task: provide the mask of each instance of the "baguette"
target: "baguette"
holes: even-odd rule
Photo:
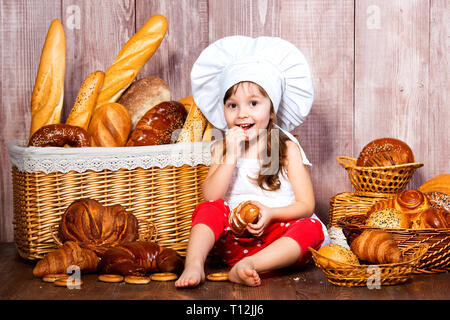
[[[55,18],[50,25],[42,51],[38,70],[31,99],[31,118],[30,137],[40,128],[46,125],[60,123],[61,113],[63,104],[64,92],[65,63],[66,55],[66,41],[63,26],[59,20]]]
[[[146,23],[136,34],[131,37],[121,50],[112,65],[106,70],[103,87],[99,95],[96,108],[103,104],[117,101],[125,90],[129,87],[143,66],[152,56],[159,46],[164,37],[168,27],[167,19],[161,15],[155,15],[149,19]]]
[[[189,111],[185,122],[178,138],[177,143],[188,142],[197,142],[202,141],[203,132],[206,127],[208,122],[200,110],[195,103],[192,97],[186,97],[180,100],[180,102],[183,103],[186,109],[189,105]]]
[[[202,139],[203,142],[210,142],[212,139],[212,131],[213,127],[211,123],[209,122],[208,122],[204,131]]]
[[[77,126],[87,130],[91,119],[92,113],[97,101],[98,95],[103,83],[104,79],[104,71],[96,71],[88,76],[82,84],[79,91],[73,107],[65,123],[73,126]]]

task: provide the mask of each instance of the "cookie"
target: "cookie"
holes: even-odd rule
[[[66,287],[72,287],[79,286],[83,284],[83,282],[80,278],[79,280],[73,279],[69,279],[69,278],[67,279],[59,279],[54,282],[55,286]]]
[[[207,279],[211,281],[228,281],[228,273],[220,272],[216,272],[218,273],[212,273],[208,275],[207,274]]]
[[[124,279],[125,278],[121,275],[117,274],[102,274],[98,276],[98,280],[103,282],[112,283],[118,283],[123,281]]]
[[[147,284],[151,281],[150,277],[144,276],[138,276],[128,275],[130,276],[126,276],[124,280],[125,280],[126,283],[131,284]]]
[[[46,282],[53,283],[57,280],[66,280],[70,277],[69,276],[68,274],[48,274],[42,277],[42,281]]]
[[[176,274],[172,273],[155,273],[151,275],[151,280],[160,281],[168,281],[175,280],[179,277]]]

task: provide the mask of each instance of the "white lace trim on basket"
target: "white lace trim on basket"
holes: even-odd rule
[[[169,166],[180,167],[184,165],[194,166],[202,164],[205,165],[210,165],[211,159],[211,146],[213,142],[201,142],[173,144],[153,146],[131,147],[102,148],[96,147],[79,148],[35,147],[26,147],[26,142],[21,140],[15,140],[8,143],[8,148],[11,164],[23,172],[43,172],[47,174],[54,172],[66,173],[72,171],[80,173],[90,170],[97,171],[107,170],[114,171],[121,169],[125,169],[132,170],[138,168],[148,169],[152,167],[156,167],[163,168]]]

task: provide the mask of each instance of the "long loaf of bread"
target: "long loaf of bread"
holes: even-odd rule
[[[204,131],[202,139],[203,142],[210,142],[212,139],[212,132],[213,128],[212,124],[208,121],[208,122]]]
[[[31,99],[31,118],[30,137],[40,128],[46,125],[60,123],[61,113],[64,96],[65,61],[66,57],[66,41],[63,26],[59,20],[55,18],[50,25],[42,51],[38,70]]]
[[[178,138],[177,143],[186,142],[197,142],[202,141],[203,133],[206,127],[208,122],[200,110],[195,103],[192,96],[190,97],[185,97],[178,102],[182,102],[186,109],[189,105],[189,111],[185,122]]]
[[[122,94],[131,84],[143,66],[152,56],[159,46],[164,37],[168,27],[167,19],[161,15],[155,15],[150,18],[140,30],[131,37],[121,50],[112,65],[106,71],[102,90],[99,95],[96,108],[101,105],[110,102],[116,102]]]
[[[92,73],[85,79],[80,88],[73,107],[65,123],[73,126],[77,126],[87,130],[90,122],[93,110],[96,105],[97,99],[104,80],[104,71],[96,71]]]

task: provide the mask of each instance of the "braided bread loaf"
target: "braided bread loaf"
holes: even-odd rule
[[[104,252],[113,246],[118,245],[124,242],[137,240],[138,234],[138,222],[135,216],[127,211],[119,204],[111,206],[104,206],[94,199],[85,198],[73,202],[65,211],[60,222],[59,231],[59,236],[62,241],[72,241],[76,242],[81,246],[95,251],[97,255],[102,256]]]

